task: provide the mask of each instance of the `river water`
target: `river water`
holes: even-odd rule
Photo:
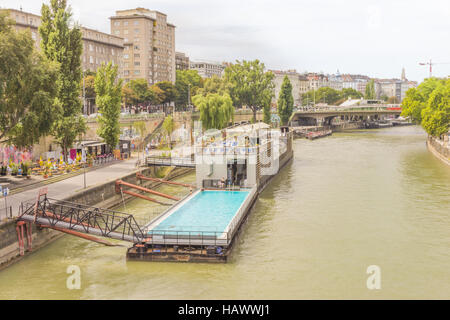
[[[0,272],[0,299],[195,299],[345,299],[450,298],[450,169],[428,152],[425,145],[426,135],[420,127],[393,128],[339,133],[316,141],[294,140],[295,158],[269,185],[257,200],[229,263],[222,265],[136,262],[126,262],[125,257],[126,247],[107,247],[70,236],[66,236],[8,268]],[[163,208],[154,206],[143,200],[136,200],[126,206],[126,211],[149,218],[158,214]],[[81,273],[81,290],[70,290],[66,288],[67,268],[71,265],[79,266]],[[369,290],[366,285],[367,269],[371,264],[380,267],[381,290]],[[177,187],[163,187],[163,191],[182,194]],[[193,182],[196,177],[192,174],[179,180]]]

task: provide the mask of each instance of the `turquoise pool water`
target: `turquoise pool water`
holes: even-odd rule
[[[247,191],[202,191],[179,208],[156,226],[152,231],[164,231],[167,233],[176,233],[183,234],[184,232],[188,233],[194,231],[206,231],[223,232],[231,221],[241,205],[249,194]]]

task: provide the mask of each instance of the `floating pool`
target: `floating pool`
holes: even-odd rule
[[[168,212],[166,217],[159,221],[156,221],[149,232],[155,234],[160,232],[166,234],[187,234],[201,232],[205,235],[217,235],[225,230],[239,209],[249,194],[249,191],[201,191],[196,194],[178,207],[175,207],[172,212]]]

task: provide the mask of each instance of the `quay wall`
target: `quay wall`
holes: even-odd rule
[[[427,147],[430,152],[439,159],[446,164],[450,166],[450,148],[448,136],[443,140],[445,141],[439,141],[436,138],[429,136],[427,140]]]
[[[10,265],[19,261],[24,257],[38,250],[66,234],[47,228],[42,229],[38,228],[32,224],[32,252],[27,251],[28,244],[26,238],[26,233],[24,237],[25,256],[20,256],[18,238],[16,227],[17,219],[11,219],[0,224],[0,270]],[[83,191],[60,200],[75,202],[82,204],[104,208],[112,208],[124,202],[127,203],[135,198],[125,194],[123,200],[121,194],[116,194],[115,189],[115,181],[111,181],[100,185],[91,187]],[[162,183],[147,181],[139,181],[136,177],[137,170],[122,177],[121,180],[134,184],[150,188],[155,188]],[[166,175],[165,179],[173,179],[182,175],[192,172],[192,169],[186,168],[175,168]],[[155,177],[157,168],[152,167],[140,170],[145,176]],[[135,189],[134,192],[141,193]]]

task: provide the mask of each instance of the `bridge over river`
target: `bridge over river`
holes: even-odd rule
[[[294,112],[290,119],[291,124],[294,126],[323,125],[331,125],[333,119],[338,117],[341,121],[348,122],[360,121],[365,122],[375,121],[390,118],[398,118],[402,112],[401,108],[371,107],[364,108],[360,107],[358,108],[348,108],[344,109],[334,108],[319,109],[300,111]]]

